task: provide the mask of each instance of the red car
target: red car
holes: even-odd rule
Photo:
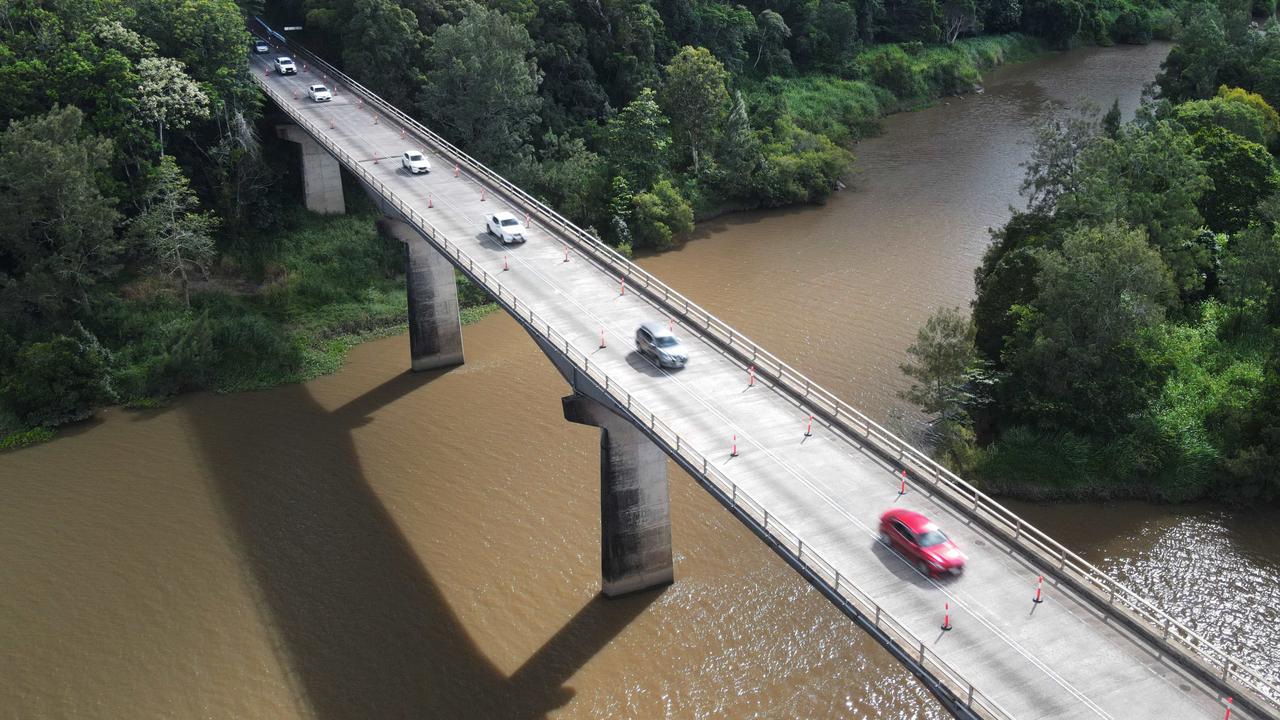
[[[929,576],[945,574],[959,574],[965,565],[966,557],[948,537],[932,522],[920,513],[903,509],[893,509],[882,514],[880,522],[880,540],[889,546],[898,548],[921,572]]]

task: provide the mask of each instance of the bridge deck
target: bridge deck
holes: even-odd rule
[[[489,187],[482,202],[480,182],[465,171],[455,178],[452,163],[412,136],[401,140],[399,126],[386,116],[379,120],[344,87],[330,104],[311,103],[305,86],[321,80],[314,69],[290,78],[264,72],[273,55],[253,56],[252,67],[261,82],[284,93],[283,102],[297,93],[292,105],[389,188],[493,274],[552,326],[713,462],[858,587],[1013,718],[1222,718],[1224,699],[1082,598],[1053,582],[1051,575],[919,486],[900,498],[895,470],[867,448],[815,421],[813,437],[803,437],[808,413],[793,398],[762,382],[749,389],[741,365],[688,329],[676,328],[692,349],[687,369],[662,371],[634,353],[633,332],[642,320],[664,320],[663,314],[632,290],[620,296],[618,280],[573,251],[564,263],[565,242],[536,223],[526,244],[506,249],[484,234],[483,215],[498,209],[525,214]],[[968,572],[954,580],[928,579],[876,541],[878,514],[893,506],[915,509],[937,520],[970,556]],[[400,168],[398,154],[413,147],[431,155],[433,173],[411,177]],[[1045,603],[1031,603],[1036,575],[1046,574]],[[944,602],[950,602],[953,631],[940,631]],[[737,435],[738,456],[730,457],[732,436]],[[597,350],[602,328],[608,347]]]

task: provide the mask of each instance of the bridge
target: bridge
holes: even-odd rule
[[[357,179],[384,214],[378,229],[405,244],[411,364],[416,371],[464,362],[454,268],[485,289],[525,329],[564,377],[572,391],[562,402],[566,420],[600,427],[603,593],[614,596],[674,581],[666,458],[672,459],[796,570],[915,673],[955,716],[963,718],[1280,718],[1280,690],[1274,682],[1274,658],[1236,658],[1089,563],[691,301],[319,58],[259,22],[251,29],[274,45],[271,54],[251,56],[255,82],[292,122],[279,127],[280,136],[300,144],[307,206],[319,212],[343,212],[340,166]],[[970,556],[962,578],[932,579],[878,541],[878,514],[890,507],[914,508],[939,522]],[[691,352],[687,368],[671,371],[656,367],[633,349],[634,330],[644,321],[670,323]],[[528,220],[528,243],[505,248],[485,232],[484,217],[503,209]],[[398,157],[407,148],[425,151],[434,171],[419,177],[404,172]],[[281,77],[271,64],[278,53],[296,60],[299,74]],[[306,93],[313,82],[334,90],[332,102],[314,103]],[[1032,602],[1043,575],[1042,603]],[[946,612],[952,629],[941,630]]]

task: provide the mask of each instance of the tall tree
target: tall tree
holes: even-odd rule
[[[466,7],[463,18],[459,23],[442,26],[435,35],[428,57],[430,70],[419,97],[419,108],[469,152],[502,167],[510,167],[518,157],[526,153],[532,127],[542,103],[537,91],[542,75],[532,57],[533,44],[527,31],[500,13],[470,2]]]
[[[723,65],[704,48],[696,48],[685,46],[666,67],[666,79],[661,92],[660,99],[678,134],[684,141],[691,155],[694,174],[700,169],[700,151],[710,138],[728,103],[727,81],[729,76]]]
[[[930,316],[918,332],[915,340],[907,349],[908,361],[899,366],[900,370],[913,381],[908,389],[899,394],[902,398],[921,408],[924,412],[950,418],[959,414],[968,395],[964,388],[976,361],[975,337],[976,329],[970,316],[957,307],[940,309]]]
[[[143,58],[139,64],[140,85],[138,106],[142,116],[156,127],[161,154],[165,147],[165,128],[187,128],[193,120],[209,117],[208,98],[200,88],[187,74],[183,62],[167,58]]]
[[[615,171],[626,179],[631,188],[646,189],[666,172],[670,142],[669,122],[657,103],[655,91],[646,87],[639,96],[608,122],[608,156]]]
[[[353,0],[351,18],[343,30],[343,60],[346,68],[360,77],[373,89],[397,106],[407,106],[412,98],[413,91],[422,84],[422,77],[415,65],[426,44],[414,13],[389,0]]]
[[[792,32],[781,15],[769,9],[765,9],[757,16],[757,52],[753,67],[759,70],[761,59],[765,61],[763,72],[767,74],[785,74],[791,70],[791,59],[784,43],[791,37]]]
[[[112,155],[112,142],[95,136],[81,137],[83,114],[77,108],[68,106],[12,123],[0,136],[0,229],[0,317],[12,326],[37,322],[46,329],[66,323],[75,314],[88,313],[92,288],[119,272],[118,256],[122,247],[114,232],[118,217],[113,198],[104,193],[102,173]]]
[[[155,171],[149,191],[144,200],[144,211],[131,221],[131,231],[145,242],[153,255],[160,270],[169,276],[178,278],[186,307],[190,307],[189,271],[207,272],[207,267],[214,254],[213,234],[218,222],[209,212],[197,212],[199,204],[186,178],[171,156],[163,156]]]
[[[1039,252],[1040,271],[1036,279],[1037,291],[1032,305],[1013,308],[1020,320],[1005,354],[1011,373],[1003,391],[1014,398],[1010,408],[1017,416],[1035,419],[1041,426],[1099,434],[1116,433],[1129,426],[1133,415],[1144,406],[1161,377],[1145,358],[1141,348],[1142,332],[1159,324],[1175,293],[1170,272],[1143,232],[1112,223],[1097,228],[1083,228],[1069,233],[1059,249]]]

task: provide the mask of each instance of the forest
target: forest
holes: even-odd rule
[[[0,448],[47,439],[60,424],[83,420],[105,405],[152,406],[177,392],[205,389],[231,391],[301,380],[335,369],[351,343],[403,327],[402,251],[378,239],[358,191],[348,192],[350,216],[313,217],[299,207],[297,152],[274,139],[272,114],[246,72],[250,15],[304,27],[299,39],[624,251],[664,248],[686,237],[697,219],[739,209],[824,201],[853,166],[856,140],[876,131],[878,117],[976,87],[987,67],[1078,44],[1142,43],[1179,32],[1179,13],[1162,3],[1125,0],[812,0],[738,4],[716,0],[502,0],[493,2],[414,0],[8,0],[0,11],[0,272]],[[464,285],[465,304],[482,307],[487,298]]]
[[[915,382],[908,396],[934,416],[939,452],[951,466],[996,491],[1036,497],[1138,497],[1177,501],[1205,498],[1234,503],[1274,501],[1280,493],[1280,165],[1280,114],[1280,25],[1272,18],[1255,18],[1248,3],[1193,3],[1182,8],[1174,46],[1149,97],[1132,122],[1121,123],[1118,109],[1053,118],[1041,127],[1022,189],[1028,204],[999,229],[975,277],[977,292],[971,315],[957,309],[941,311],[922,330],[903,369]]]

